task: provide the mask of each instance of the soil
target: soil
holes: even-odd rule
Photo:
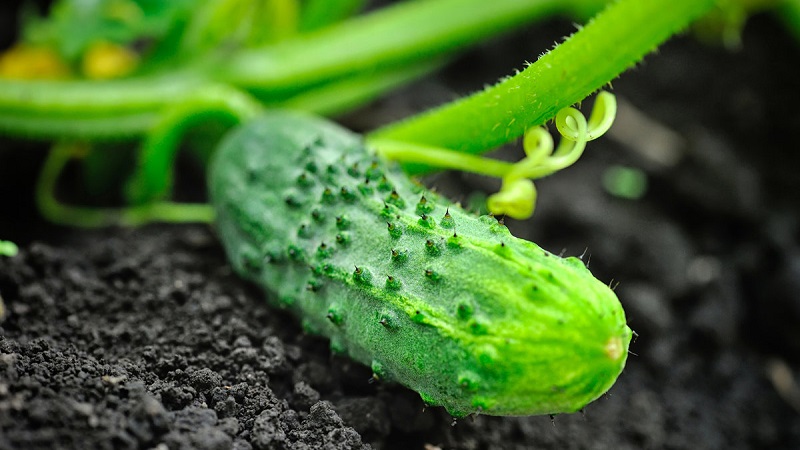
[[[514,418],[477,416],[455,421],[441,408],[426,408],[416,393],[391,383],[372,382],[370,369],[331,353],[325,340],[303,334],[297,319],[269,307],[263,292],[233,275],[211,227],[200,225],[154,225],[136,229],[77,230],[49,225],[37,217],[30,196],[44,147],[6,139],[0,147],[0,194],[5,212],[0,217],[0,237],[21,244],[18,257],[0,259],[0,292],[6,308],[0,327],[0,449],[112,448],[117,449],[523,449],[527,448],[688,449],[800,448],[800,205],[799,153],[794,151],[800,116],[796,109],[800,86],[796,67],[800,48],[769,16],[752,18],[736,51],[701,43],[691,36],[678,37],[614,83],[613,88],[623,103],[612,135],[592,143],[577,165],[541,182],[536,217],[524,222],[507,221],[513,232],[557,253],[591,255],[590,267],[597,277],[614,285],[637,335],[627,366],[616,385],[581,414]],[[347,126],[362,130],[481,87],[537,55],[574,28],[567,22],[553,22],[484,45],[462,56],[445,70],[341,119]],[[613,197],[603,186],[603,177],[616,166],[637,167],[647,175],[648,187],[642,199]],[[497,188],[480,177],[449,174],[426,179],[431,186],[467,201],[466,193]],[[202,191],[201,176],[185,177],[182,189]],[[498,157],[519,158],[518,147],[500,150]]]

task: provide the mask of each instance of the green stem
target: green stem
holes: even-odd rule
[[[340,21],[358,12],[365,4],[367,0],[306,0],[302,9],[299,26],[299,30],[302,32],[312,31]]]
[[[266,101],[266,106],[287,109],[299,110],[325,116],[333,116],[346,112],[366,103],[395,88],[419,78],[441,67],[445,61],[439,60],[420,62],[379,72],[370,72],[359,74],[305,91],[286,100],[272,104]]]
[[[127,189],[128,200],[135,204],[144,204],[166,196],[172,187],[172,168],[182,138],[189,129],[210,120],[222,121],[232,125],[244,122],[262,113],[264,108],[254,98],[243,92],[224,85],[210,86],[198,93],[165,110],[162,118],[147,137],[141,150],[139,169],[129,183]],[[384,74],[371,74],[328,85],[274,106],[310,111],[327,114],[339,112],[354,104],[359,104],[391,87],[398,85],[438,67],[437,63],[426,62]]]
[[[430,0],[402,2],[382,9],[267,48],[242,51],[227,64],[221,80],[250,89],[272,91],[285,89],[294,90],[326,80],[345,76],[351,73],[426,59],[482,41],[487,37],[553,14],[597,9],[608,0]]]
[[[78,140],[111,141],[130,140],[145,134],[156,121],[158,116],[157,111],[145,111],[119,115],[110,113],[102,116],[91,116],[83,115],[79,112],[71,116],[61,116],[40,112],[10,113],[0,110],[0,135],[13,135],[28,139],[34,139],[50,141],[67,137]]]
[[[269,33],[271,38],[278,40],[297,34],[299,25],[298,20],[300,6],[298,0],[271,0],[264,4],[267,14],[271,15],[271,22],[267,25],[272,28]]]
[[[80,207],[64,204],[57,200],[54,193],[59,175],[71,157],[73,151],[67,143],[54,146],[45,162],[36,185],[36,201],[42,215],[52,222],[64,225],[87,228],[114,226],[137,226],[152,222],[170,222],[177,223],[196,222],[211,223],[214,218],[213,208],[203,204],[183,204],[167,202],[154,203],[140,206],[121,208],[96,208]]]
[[[182,138],[188,129],[209,120],[215,120],[236,124],[249,120],[263,112],[263,108],[257,101],[247,94],[225,85],[210,86],[190,97],[186,98],[165,110],[161,118],[145,140],[140,156],[140,167],[128,187],[128,198],[132,203],[141,204],[164,196],[171,189],[172,181],[171,170]]]
[[[38,139],[53,140],[66,138],[90,140],[124,140],[134,138],[146,132],[155,122],[159,110],[170,102],[199,90],[206,83],[198,71],[185,70],[174,74],[107,81],[72,80],[68,81],[25,81],[0,79],[0,133]]]
[[[514,163],[486,158],[481,156],[457,152],[449,149],[389,140],[380,140],[372,144],[377,146],[379,155],[390,160],[400,162],[412,162],[418,164],[423,164],[433,167],[456,170],[501,178],[506,176],[515,167]]]
[[[660,44],[712,8],[715,0],[621,0],[612,4],[589,23],[561,44],[516,75],[506,79],[492,87],[463,99],[376,130],[368,138],[376,141],[383,139],[451,149],[468,153],[483,152],[520,137],[528,127],[542,124],[554,116],[560,110],[581,100],[612,81],[617,76],[635,64]],[[424,170],[425,166],[408,167],[412,171]]]
[[[29,81],[0,79],[0,112],[4,115],[15,113],[31,114],[38,113],[56,117],[93,116],[104,116],[148,112],[157,110],[172,99],[183,96],[197,89],[205,82],[198,70],[194,69],[172,74],[106,81],[73,80],[67,81]]]
[[[315,87],[376,71],[396,70],[478,42],[492,35],[557,12],[581,15],[598,8],[608,0],[428,0],[405,2],[261,49],[241,51],[219,59],[210,54],[203,63],[187,67],[176,73],[102,82],[92,81],[22,81],[0,80],[0,132],[25,136],[87,138],[124,138],[140,134],[152,124],[153,114],[168,104],[202,90],[210,83],[224,83],[250,90],[260,98],[273,102],[284,100]]]

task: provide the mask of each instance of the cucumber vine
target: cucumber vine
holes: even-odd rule
[[[314,103],[327,113],[354,104],[436,66],[436,58],[426,58],[530,18],[560,9],[587,12],[600,6],[587,0],[561,3],[503,0],[489,8],[455,8],[450,0],[403,4],[311,33],[281,41],[275,46],[241,50],[220,70],[210,70],[206,64],[193,63],[174,70],[100,83],[87,81],[40,82],[0,80],[0,127],[18,134],[88,140],[121,139],[146,131],[138,167],[126,189],[127,198],[135,206],[128,210],[89,211],[58,204],[47,192],[55,183],[57,161],[48,163],[42,176],[37,197],[44,213],[53,220],[80,226],[139,223],[149,220],[209,220],[212,214],[198,206],[163,213],[176,205],[162,202],[171,190],[171,167],[182,135],[194,126],[214,119],[232,125],[256,116],[263,108],[284,105],[315,111]],[[536,193],[532,181],[574,163],[587,142],[607,129],[614,116],[613,96],[601,94],[589,123],[571,106],[602,87],[662,42],[712,6],[713,0],[672,2],[664,13],[662,1],[622,1],[614,4],[561,44],[521,72],[467,98],[368,133],[366,142],[386,157],[403,162],[409,173],[418,172],[429,166],[473,171],[502,178],[502,190],[489,198],[488,208],[494,213],[522,219],[532,214]],[[470,156],[523,136],[526,159],[513,165]],[[369,41],[365,35],[406,26],[413,21],[419,22],[415,32]],[[553,116],[563,139],[556,150],[540,125]],[[440,23],[423,18],[458,9],[458,21],[449,16]],[[639,20],[652,22],[645,31],[622,26]],[[306,83],[315,87],[304,93],[289,95]],[[51,156],[63,163],[65,152],[56,148]],[[368,77],[358,71],[373,67]],[[302,57],[307,63],[292,62]]]
[[[406,176],[441,169],[458,169],[500,178],[503,187],[487,200],[493,214],[525,219],[533,213],[537,193],[533,181],[575,164],[589,142],[609,130],[617,109],[613,94],[602,90],[651,51],[713,8],[716,0],[436,0],[401,2],[368,14],[354,15],[362,0],[215,0],[200,6],[185,0],[150,10],[135,0],[122,0],[144,18],[138,27],[128,24],[131,8],[120,13],[124,32],[106,34],[109,17],[91,9],[85,31],[58,45],[60,33],[75,27],[79,2],[60,0],[60,15],[27,24],[27,40],[0,58],[0,134],[55,142],[37,183],[36,198],[43,215],[55,222],[84,227],[215,220],[231,261],[239,273],[266,286],[281,307],[293,309],[312,329],[330,336],[332,348],[344,350],[382,374],[416,389],[428,403],[443,405],[456,416],[479,412],[506,415],[575,411],[607,390],[624,366],[631,334],[616,296],[575,258],[560,259],[531,243],[513,238],[496,220],[474,217],[435,194],[423,194]],[[452,53],[496,34],[556,13],[591,21],[521,71],[477,93],[366,133],[360,138],[322,119],[278,111],[289,109],[329,115],[347,111],[441,66]],[[90,158],[110,143],[138,149],[138,163],[124,189],[128,207],[87,208],[61,203],[55,196],[58,175],[71,158]],[[184,143],[209,166],[212,206],[170,202],[175,154]],[[479,155],[521,137],[525,158],[511,164]],[[35,80],[25,64],[41,60],[53,79]],[[598,92],[589,120],[571,106]],[[191,142],[191,134],[210,122],[225,129]],[[145,37],[155,42],[147,53],[130,55],[132,43]],[[543,125],[552,119],[561,137],[557,145]],[[13,247],[0,240],[0,253],[12,254]],[[241,25],[236,34],[226,34],[228,22]],[[279,212],[264,221],[266,205]],[[542,363],[538,370],[529,368],[530,358]],[[262,20],[252,11],[270,11]]]

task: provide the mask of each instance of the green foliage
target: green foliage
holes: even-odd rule
[[[43,45],[53,46],[67,61],[76,62],[93,43],[101,40],[126,45],[137,43],[158,43],[179,28],[197,2],[190,0],[157,1],[153,0],[60,0],[53,4],[47,17],[43,18],[30,14],[26,17],[23,35],[26,42]]]

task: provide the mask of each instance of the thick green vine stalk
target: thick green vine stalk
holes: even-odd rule
[[[715,0],[621,0],[612,4],[578,32],[530,65],[522,72],[471,96],[377,130],[369,135],[369,140],[380,149],[382,141],[396,141],[449,149],[466,153],[481,153],[522,136],[528,128],[541,124],[555,116],[558,111],[582,100],[640,61],[645,55],[713,7]],[[421,165],[406,165],[407,170],[420,171],[426,167]]]
[[[367,0],[341,0],[333,2],[329,0],[305,0],[303,7],[303,13],[300,18],[298,28],[301,31],[308,31],[322,28],[337,22],[344,18],[352,15],[362,8],[367,2]]]
[[[491,2],[467,0],[405,1],[368,15],[361,16],[267,49],[258,49],[242,52],[226,65],[222,80],[254,90],[295,90],[301,86],[317,84],[321,79],[340,77],[350,73],[367,69],[416,61],[457,49],[471,43],[538,19],[559,13],[592,12],[601,8],[608,0],[496,0]]]
[[[490,4],[482,0],[430,0],[403,3],[262,48],[235,51],[231,54],[207,53],[202,60],[190,62],[178,70],[126,79],[103,81],[32,81],[0,80],[0,134],[9,134],[31,138],[129,139],[143,135],[156,119],[155,114],[173,101],[192,96],[210,84],[226,84],[255,93],[262,102],[278,106],[299,94],[309,95],[318,89],[328,89],[320,94],[328,104],[323,109],[341,110],[341,105],[331,104],[329,89],[334,84],[369,75],[374,75],[373,94],[409,79],[398,74],[409,75],[422,64],[532,20],[559,12],[584,15],[601,7],[607,0],[497,0]],[[350,96],[344,105],[350,106],[355,97]],[[372,97],[360,96],[362,102]]]

